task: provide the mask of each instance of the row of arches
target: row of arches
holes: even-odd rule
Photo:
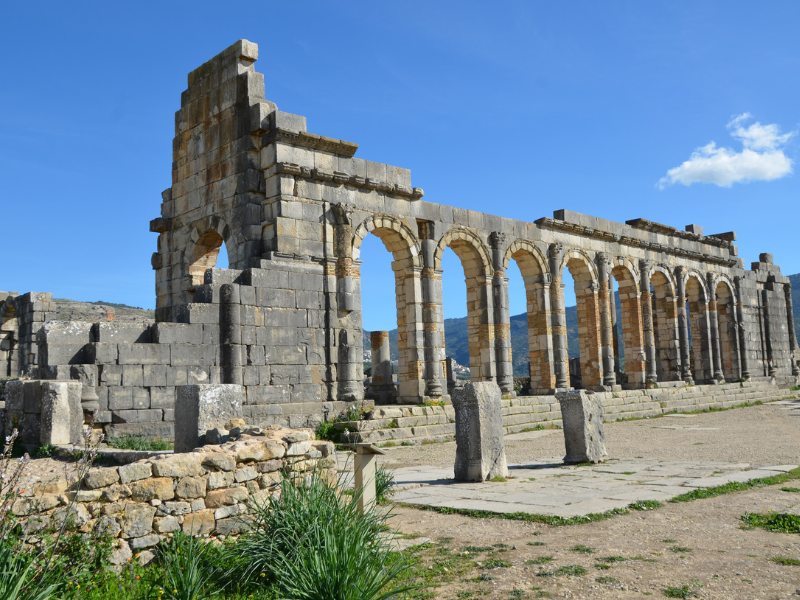
[[[431,381],[443,378],[444,342],[441,281],[443,252],[452,248],[464,270],[467,292],[467,314],[471,379],[497,381],[506,393],[512,389],[509,328],[507,272],[512,261],[520,268],[526,295],[529,365],[533,393],[576,384],[570,377],[564,298],[564,272],[568,272],[574,282],[577,310],[581,385],[590,388],[620,384],[637,387],[669,381],[704,382],[738,379],[746,375],[742,367],[743,343],[739,334],[735,284],[726,274],[700,272],[682,267],[674,269],[647,261],[634,262],[628,257],[609,257],[603,253],[516,238],[506,245],[504,234],[492,233],[487,244],[474,229],[456,226],[443,233],[436,232],[433,223],[418,221],[418,234],[399,218],[375,214],[353,228],[352,243],[353,274],[358,277],[361,246],[367,235],[373,233],[393,256],[397,310],[400,397],[422,396],[436,387]],[[614,304],[615,283],[620,307],[618,314]]]

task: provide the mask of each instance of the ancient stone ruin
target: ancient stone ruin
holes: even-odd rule
[[[581,386],[598,392],[605,405],[626,392],[631,412],[655,410],[666,391],[690,385],[736,383],[715,388],[719,403],[757,388],[752,397],[797,384],[799,355],[792,318],[790,283],[767,253],[747,269],[737,252],[735,232],[705,235],[701,226],[691,225],[684,230],[638,218],[624,224],[563,210],[529,223],[425,201],[407,169],[356,158],[357,144],[308,132],[306,118],[280,110],[266,98],[264,76],[255,70],[258,46],[243,39],[190,73],[175,119],[171,186],[162,195],[161,214],[149,224],[159,238],[152,258],[156,293],[155,322],[84,322],[55,320],[50,294],[2,294],[0,305],[0,373],[40,380],[79,381],[81,407],[98,411],[98,421],[112,431],[172,437],[177,386],[200,384],[235,384],[243,387],[243,417],[250,425],[312,426],[364,397],[360,270],[362,240],[375,234],[394,257],[400,371],[396,390],[380,389],[376,396],[404,405],[401,419],[447,413],[443,407],[414,407],[429,399],[449,401],[443,324],[441,258],[448,246],[459,256],[467,279],[471,380],[496,383],[506,399],[514,396],[506,271],[512,259],[521,267],[527,294],[530,370],[529,405],[556,407],[529,413],[558,412],[553,390],[571,387],[562,278],[566,268],[575,280],[579,322]],[[29,442],[40,426],[41,403],[33,400],[5,418],[9,429],[14,416],[31,420]],[[223,241],[229,251],[230,269],[213,269]],[[612,279],[618,283],[622,310],[618,316],[610,299]],[[624,353],[625,378],[615,371],[615,358]],[[616,318],[621,322],[622,336],[614,336]]]

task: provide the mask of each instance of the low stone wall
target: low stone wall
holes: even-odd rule
[[[68,491],[64,481],[40,484],[37,490],[51,493],[27,494],[13,503],[12,512],[21,518],[23,527],[32,534],[62,522],[73,498],[72,519],[80,532],[110,533],[116,539],[112,562],[121,565],[135,553],[155,546],[166,536],[177,530],[196,536],[237,534],[246,527],[247,505],[251,500],[262,501],[277,491],[283,476],[298,477],[317,469],[327,477],[336,477],[333,443],[315,440],[311,430],[295,430],[276,427],[217,446],[205,446],[193,452],[155,457],[117,467],[95,467],[89,471],[79,491]]]

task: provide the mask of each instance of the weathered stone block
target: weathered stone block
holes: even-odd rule
[[[243,386],[228,384],[185,385],[176,388],[175,429],[175,453],[188,452],[201,445],[206,431],[213,428],[222,427],[230,418],[241,418],[244,390]]]
[[[121,483],[126,484],[136,481],[148,478],[152,476],[152,467],[150,463],[140,463],[138,462],[125,465],[119,467],[119,478]]]
[[[135,537],[141,537],[151,532],[153,520],[157,508],[144,504],[128,504],[121,516],[120,523],[125,536],[130,538]]]
[[[153,472],[156,477],[179,477],[197,476],[203,474],[200,456],[196,454],[189,454],[187,455],[177,455],[161,457],[152,461]]]
[[[202,497],[205,495],[207,486],[206,481],[203,477],[184,477],[179,480],[175,489],[175,494],[178,498],[189,499],[194,499]]]
[[[565,463],[571,464],[585,462],[599,463],[604,461],[607,456],[604,440],[603,413],[602,402],[596,394],[587,393],[584,389],[575,391],[560,392],[556,394],[561,410],[566,450]]]
[[[453,400],[456,423],[456,442],[455,479],[463,481],[484,481],[497,476],[504,477],[508,475],[503,439],[502,409],[500,388],[494,382],[470,382],[464,388],[463,394]]]
[[[109,486],[119,481],[119,475],[117,467],[110,467],[108,468],[92,468],[86,476],[84,480],[84,485],[90,490]]]
[[[170,500],[175,497],[172,478],[168,477],[159,477],[139,481],[131,484],[132,499],[142,502],[148,502],[154,499],[163,500]]]

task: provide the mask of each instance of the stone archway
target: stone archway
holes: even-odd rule
[[[618,257],[613,263],[611,270],[611,274],[618,283],[621,313],[618,317],[621,323],[622,339],[619,345],[623,348],[624,368],[628,386],[643,387],[645,383],[646,371],[646,360],[644,350],[644,340],[639,287],[639,283],[635,268],[630,261],[622,257]]]

